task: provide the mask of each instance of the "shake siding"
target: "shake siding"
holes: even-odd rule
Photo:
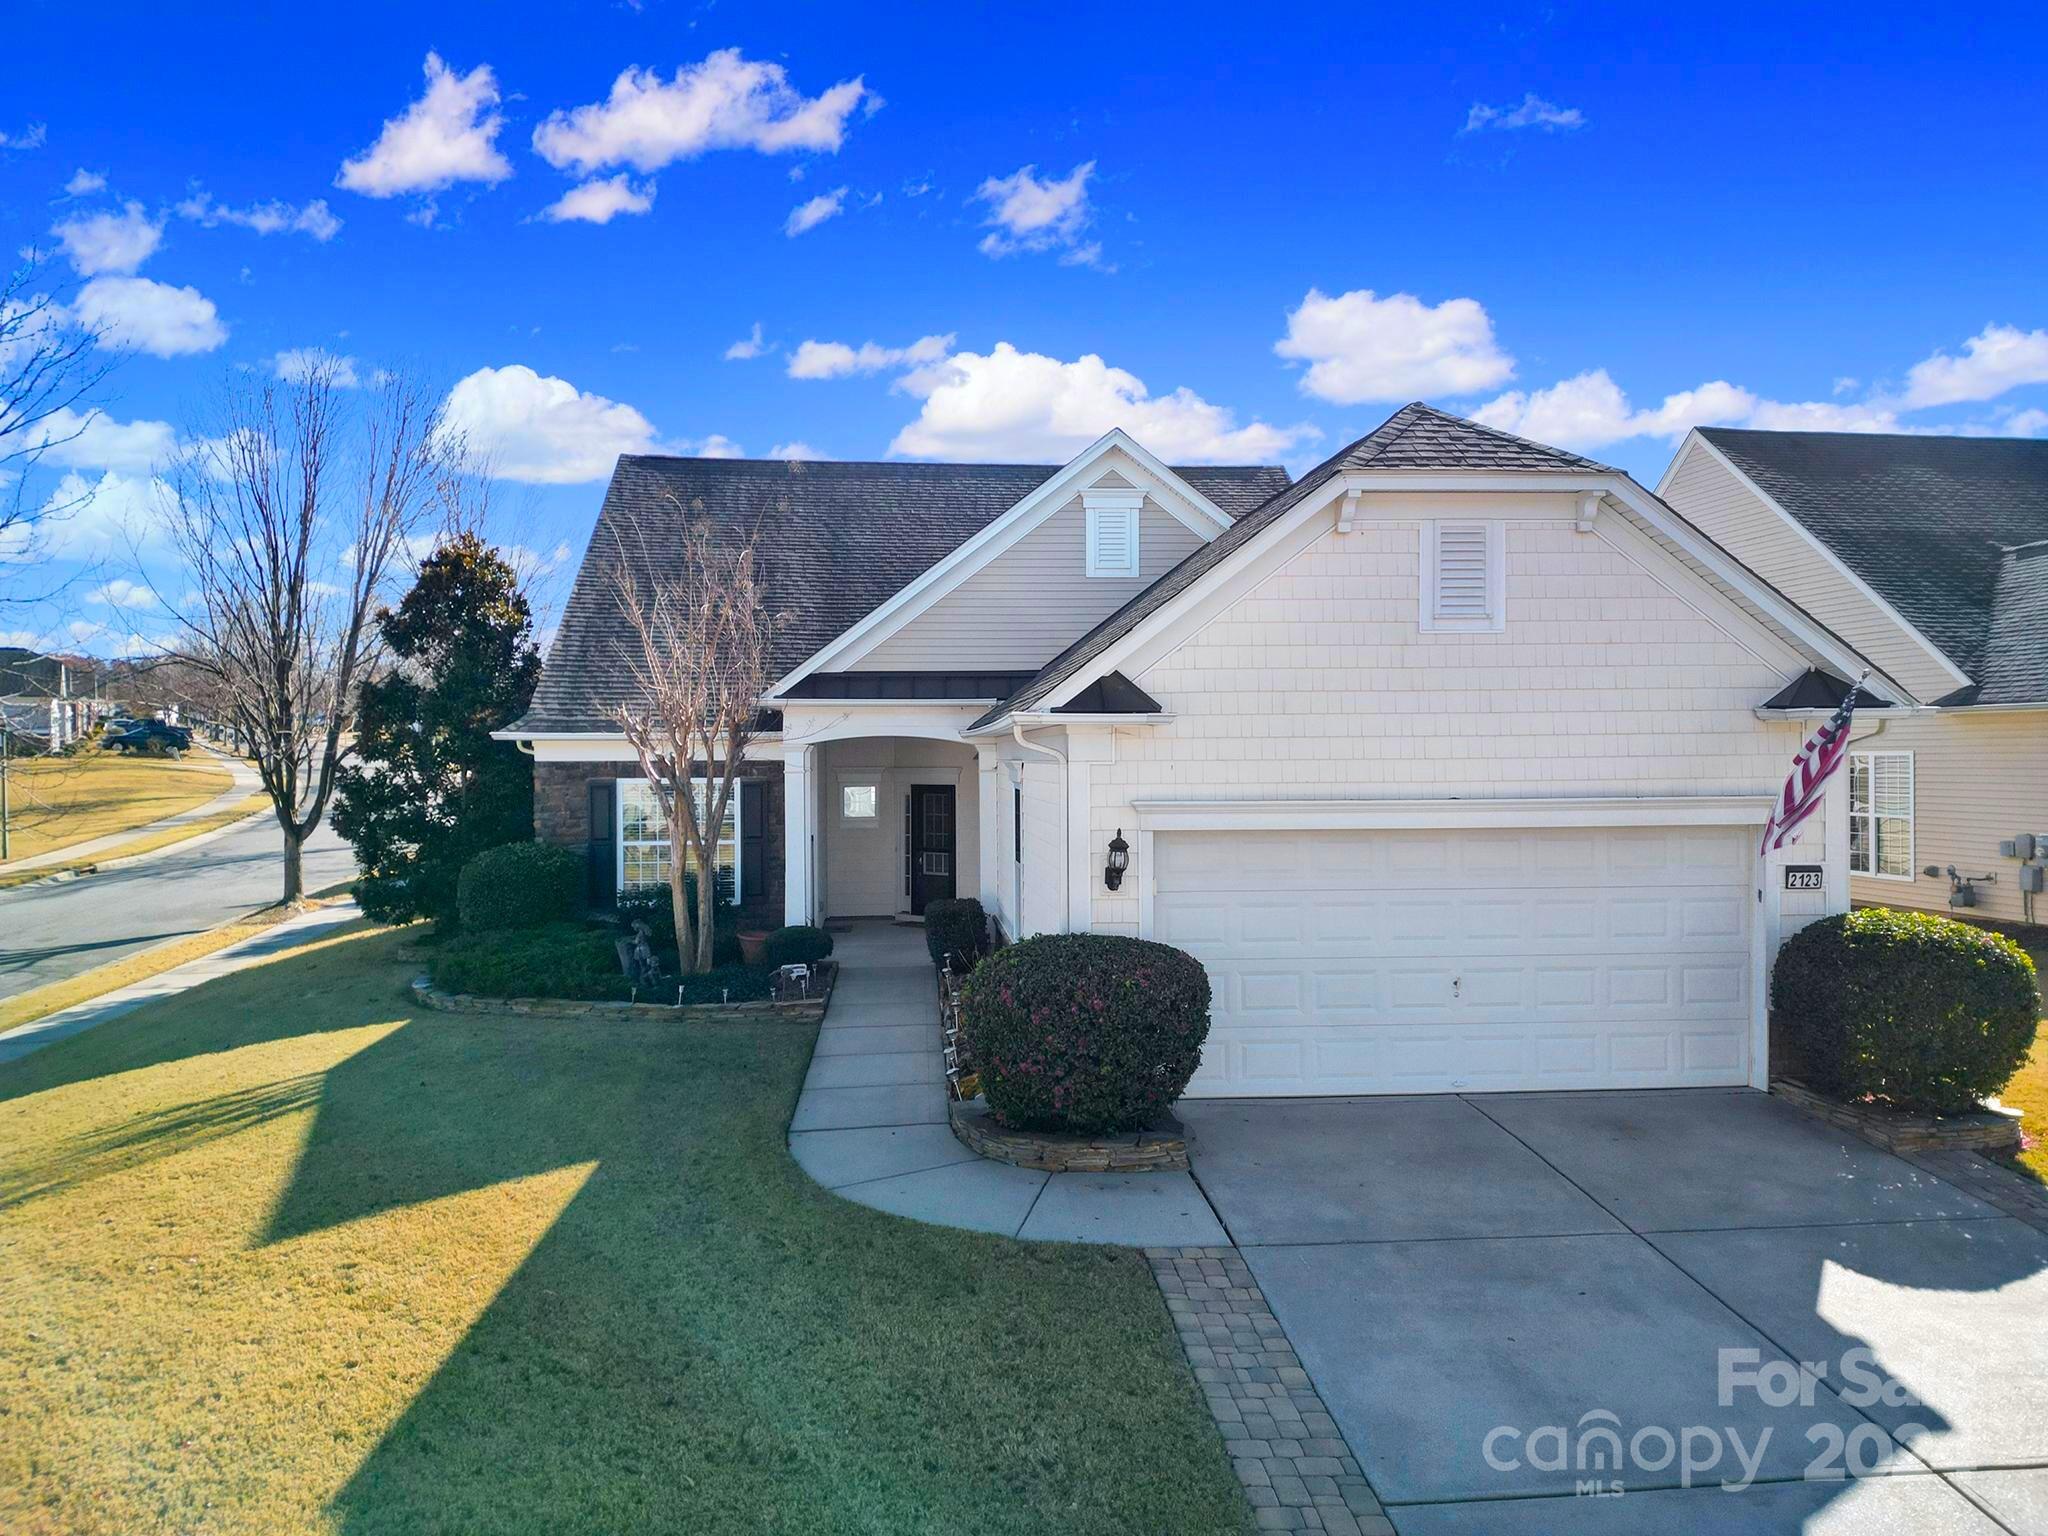
[[[1143,509],[1140,528],[1140,576],[1134,579],[1089,578],[1086,574],[1085,512],[1078,496],[991,563],[852,666],[853,670],[951,669],[1028,670],[1042,665],[1200,546],[1204,540],[1148,500]],[[1121,479],[1105,477],[1104,485],[1122,485]]]
[[[1062,783],[1058,766],[1050,759],[1034,753],[1023,765],[1023,909],[1019,925],[1021,936],[1061,931],[1064,899],[1061,830]]]
[[[1118,731],[1116,761],[1092,768],[1091,846],[1134,824],[1133,798],[1387,798],[1774,794],[1802,737],[1797,724],[1756,721],[1750,709],[1781,687],[1790,671],[1760,659],[1599,538],[1558,522],[1507,522],[1507,627],[1497,634],[1423,634],[1418,627],[1419,525],[1379,523],[1349,535],[1327,533],[1136,680],[1177,717],[1165,726]],[[1099,930],[1134,934],[1139,920],[1134,884],[1114,896],[1097,888],[1092,919]],[[1818,859],[1818,824],[1809,849],[1798,850],[1800,862]]]
[[[1863,728],[1851,744],[1851,751],[1911,751],[1914,755],[1914,877],[1910,882],[1852,875],[1851,898],[1858,905],[1880,905],[1949,914],[1947,876],[1930,879],[1918,872],[1927,865],[1954,866],[1963,874],[1997,873],[1996,883],[1976,885],[1979,906],[1954,915],[2018,922],[2022,916],[2016,861],[1998,856],[1998,844],[2022,831],[2048,835],[2048,710],[2003,713],[1924,715],[1888,721],[1880,734]],[[2048,895],[2036,900],[2037,912],[2048,917]]]
[[[1678,512],[1924,700],[1941,697],[1959,684],[1807,541],[1803,535],[1707,449],[1693,445],[1663,495]]]

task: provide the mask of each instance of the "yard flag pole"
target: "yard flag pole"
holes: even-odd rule
[[[1803,743],[1765,827],[1758,854],[1762,855],[1797,840],[1799,827],[1821,803],[1823,787],[1845,759],[1851,719],[1865,681],[1870,675],[1867,667],[1846,693],[1833,715]]]

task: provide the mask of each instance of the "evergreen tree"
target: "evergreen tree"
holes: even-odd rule
[[[385,923],[426,916],[452,928],[461,866],[480,851],[532,837],[532,766],[512,743],[492,741],[490,733],[519,717],[529,705],[541,664],[531,637],[531,613],[510,564],[472,532],[443,543],[421,566],[417,582],[396,609],[380,611],[377,622],[393,663],[382,677],[364,687],[355,753],[340,771],[332,824],[353,845],[361,875],[355,889],[365,913]]]

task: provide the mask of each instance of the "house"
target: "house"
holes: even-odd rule
[[[1900,688],[1889,709],[1860,716],[1852,742],[1850,892],[1854,902],[2034,922],[2048,854],[2048,440],[1701,429],[1686,437],[1657,489],[1676,510],[1883,668]]]
[[[27,738],[34,749],[56,751],[89,733],[110,708],[99,695],[100,667],[89,658],[71,655],[46,654],[21,647],[0,646],[0,730]]]
[[[1008,937],[1072,929],[1152,937],[1198,954],[1214,984],[1213,1032],[1190,1094],[1267,1095],[1764,1084],[1766,968],[1784,931],[1849,903],[1847,799],[1835,793],[1796,846],[1759,857],[1760,829],[1808,725],[1799,689],[1894,678],[1618,470],[1413,404],[1293,483],[1279,467],[1172,468],[1116,430],[1063,466],[787,463],[628,457],[620,461],[530,712],[506,732],[535,756],[537,836],[586,851],[597,898],[663,870],[667,847],[610,711],[626,686],[612,564],[655,565],[687,515],[755,541],[771,604],[791,613],[763,704],[776,728],[760,740],[719,860],[736,896],[792,922],[916,915],[934,896],[977,894]],[[1129,873],[1112,883],[1105,856],[1119,835],[1131,848]]]

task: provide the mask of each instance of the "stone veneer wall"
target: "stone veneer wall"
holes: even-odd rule
[[[535,760],[534,838],[586,854],[588,845],[588,786],[593,779],[639,778],[632,764],[621,762],[564,762]],[[746,911],[760,913],[775,926],[780,926],[784,905],[785,828],[781,762],[749,762],[742,767],[748,795],[764,795],[760,870],[765,879],[750,873]]]

